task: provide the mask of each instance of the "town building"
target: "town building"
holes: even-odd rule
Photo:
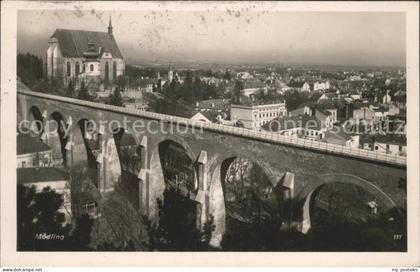
[[[258,94],[262,92],[265,93],[263,94],[267,93],[268,89],[267,85],[263,82],[253,80],[255,81],[250,81],[244,82],[244,86],[242,90],[241,89],[241,94],[248,97]]]
[[[389,90],[387,90],[386,93],[382,98],[382,103],[385,104],[390,104],[392,101],[391,96],[389,94]]]
[[[49,167],[53,165],[53,156],[52,149],[48,145],[41,141],[39,137],[35,135],[27,134],[17,134],[17,168],[45,167]]]
[[[123,101],[124,107],[131,109],[139,110],[143,111],[147,111],[149,108],[148,104],[143,99],[123,97]]]
[[[54,78],[61,79],[66,84],[73,79],[77,81],[82,80],[100,82],[98,81],[112,82],[116,80],[118,76],[123,75],[125,70],[125,62],[114,37],[112,24],[110,18],[107,32],[102,32],[66,29],[56,29],[49,41],[49,45],[46,54],[46,70],[48,78]]]
[[[248,72],[238,72],[236,75],[237,79],[244,80],[252,80],[254,78],[253,75],[252,75]]]
[[[325,103],[321,104],[318,104],[317,107],[318,108],[321,110],[325,111],[330,113],[330,118],[332,123],[334,124],[338,122],[338,110],[337,106],[331,103]]]
[[[352,116],[356,121],[360,121],[363,120],[369,123],[375,120],[376,116],[376,114],[374,110],[369,107],[365,106],[359,108],[355,108],[354,107]]]
[[[209,85],[213,85],[217,87],[222,83],[222,82],[227,83],[227,80],[214,77],[208,77],[202,76],[204,77],[200,77],[200,80],[205,83]]]
[[[216,122],[228,119],[229,113],[229,107],[231,103],[231,99],[210,99],[208,100],[196,101],[195,107],[191,119],[195,120],[200,121]]]
[[[302,82],[291,80],[288,85],[291,88],[295,90],[303,92],[307,92],[311,91],[311,85],[307,82]]]
[[[329,81],[326,81],[322,82],[318,81],[314,83],[313,88],[314,91],[321,91],[330,89],[330,85]]]
[[[385,152],[388,154],[393,154],[401,156],[406,156],[406,138],[405,136],[393,135],[378,135],[374,137],[373,143],[374,151]]]
[[[292,116],[297,116],[301,115],[314,116],[321,121],[324,125],[326,129],[330,129],[333,127],[333,123],[336,121],[336,117],[337,116],[333,117],[333,114],[329,111],[319,108],[315,106],[310,106],[304,105],[306,106],[301,107],[290,112],[291,117]]]
[[[331,92],[327,92],[329,93],[324,93],[320,96],[319,97],[317,101],[318,103],[331,102],[338,101],[339,99],[339,94]]]
[[[324,132],[324,137],[321,142],[349,147],[355,148],[359,148],[359,144],[360,144],[359,140],[360,136],[358,135],[350,135],[345,133],[341,127],[337,127],[337,130],[329,130]]]
[[[264,104],[260,104],[254,101],[250,101],[249,103],[243,104],[232,104],[230,107],[230,116],[231,120],[240,121],[244,127],[249,129],[258,130],[265,124],[278,117],[287,115],[287,111],[285,102],[277,103]]]

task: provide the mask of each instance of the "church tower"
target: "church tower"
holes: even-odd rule
[[[173,79],[173,76],[172,63],[170,62],[168,70],[168,82],[171,83]]]
[[[111,16],[110,15],[109,20],[108,33],[109,35],[113,35],[113,29],[111,20]]]

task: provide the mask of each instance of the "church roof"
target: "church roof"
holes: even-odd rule
[[[60,47],[61,52],[64,57],[83,57],[83,52],[88,51],[88,44],[90,40],[95,44],[95,48],[98,52],[99,47],[101,47],[101,51],[111,53],[114,58],[123,58],[114,37],[106,32],[101,32],[78,30],[61,29],[57,29],[51,37],[52,38],[56,38]]]

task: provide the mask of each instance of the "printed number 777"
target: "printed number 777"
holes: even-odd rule
[[[394,234],[393,236],[394,240],[401,240],[402,238],[402,234]]]

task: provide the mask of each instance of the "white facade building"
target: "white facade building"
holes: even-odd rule
[[[245,128],[256,130],[258,130],[265,124],[278,117],[287,115],[287,111],[285,102],[281,102],[283,103],[263,104],[257,105],[253,104],[245,105],[230,105],[230,114],[231,120],[239,121],[243,124]]]

